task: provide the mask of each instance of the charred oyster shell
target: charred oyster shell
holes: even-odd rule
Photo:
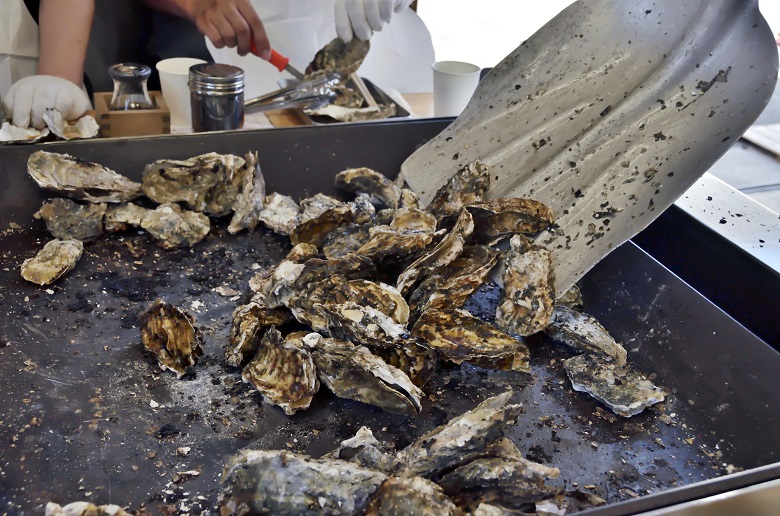
[[[389,226],[376,226],[369,229],[370,237],[366,243],[357,250],[356,254],[366,256],[376,264],[391,258],[405,258],[422,250],[432,242],[434,233],[416,230],[410,231],[398,231]]]
[[[430,515],[461,516],[462,512],[443,492],[439,486],[429,480],[419,477],[406,478],[396,477],[390,477],[380,484],[378,488],[369,500],[364,515],[369,516],[392,515]]]
[[[78,240],[62,240],[56,239],[47,243],[35,256],[24,261],[21,267],[22,277],[26,280],[41,286],[51,284],[74,268],[83,251],[83,243]]]
[[[583,304],[583,298],[579,286],[575,284],[568,290],[556,299],[555,305],[564,306],[573,310],[581,311]]]
[[[355,38],[346,43],[338,37],[327,44],[315,54],[314,58],[306,70],[306,75],[312,74],[316,72],[337,72],[345,79],[351,74],[356,72],[362,63],[370,49],[370,45],[369,41],[365,41]]]
[[[270,328],[263,336],[255,356],[244,369],[242,378],[256,387],[266,403],[278,406],[288,415],[292,415],[299,410],[307,408],[319,388],[319,383],[313,358],[303,340],[304,335],[299,332],[283,338],[280,332],[274,328]]]
[[[457,308],[445,308],[440,310],[430,309],[424,311],[413,327],[412,333],[426,342],[429,346],[454,363],[459,364],[465,361],[478,366],[504,370],[530,372],[529,363],[529,351],[525,344],[501,331],[493,326],[472,315],[468,311]]]
[[[168,249],[193,245],[203,240],[210,230],[210,222],[208,217],[201,213],[182,209],[177,203],[161,204],[154,210],[147,210],[141,217],[140,226],[153,236],[161,247]]]
[[[386,363],[363,346],[355,346],[350,343],[326,338],[319,338],[309,342],[314,345],[312,352],[320,381],[339,397],[350,399],[377,406],[391,413],[397,414],[418,415],[421,409],[422,391],[414,385],[404,372]]]
[[[238,192],[232,205],[233,215],[228,230],[232,235],[244,229],[254,230],[259,220],[259,215],[263,209],[266,194],[265,189],[265,180],[259,165],[257,152],[247,152],[244,168],[238,175],[240,182]]]
[[[464,247],[465,242],[473,230],[474,226],[472,218],[468,211],[463,210],[460,214],[454,227],[434,248],[424,254],[407,268],[398,278],[397,286],[399,291],[405,295],[416,285],[419,280],[423,279],[435,269],[447,265],[460,255]]]
[[[664,400],[664,395],[661,389],[648,380],[644,375],[625,366],[619,366],[613,363],[606,363],[591,355],[583,354],[564,360],[564,367],[575,391],[587,393],[603,403],[615,413],[624,417],[630,417],[640,413],[646,408]]]
[[[419,476],[435,480],[443,472],[462,464],[463,457],[470,457],[477,453],[482,453],[497,439],[503,436],[506,429],[515,422],[522,410],[522,406],[508,404],[513,391],[508,391],[497,396],[489,398],[481,403],[475,408],[452,419],[447,423],[422,436],[397,454],[394,463],[395,475],[407,477]]]
[[[436,231],[437,221],[435,217],[428,212],[415,208],[407,207],[403,207],[395,210],[390,226],[394,230],[403,232],[416,231],[427,233],[432,233]]]
[[[362,467],[379,471],[383,473],[390,474],[392,467],[392,456],[390,447],[379,442],[368,427],[363,426],[358,431],[355,436],[346,440],[342,441],[337,449],[323,456],[324,459],[329,459],[334,460],[339,459],[350,462]]]
[[[317,248],[308,244],[300,244],[293,247],[284,260],[269,268],[256,274],[249,281],[250,288],[255,292],[259,293],[267,302],[271,301],[274,295],[274,290],[292,285],[295,280],[301,272],[302,268],[291,267],[294,265],[299,265],[311,258],[317,256],[318,252]],[[269,306],[272,308],[282,305],[280,300]],[[287,269],[287,271],[279,269]],[[280,284],[284,281],[284,285]]]
[[[137,198],[141,193],[141,185],[109,169],[98,164],[76,158],[66,154],[60,154],[43,151],[35,151],[28,160],[28,173],[42,189],[58,192],[70,198],[95,202],[125,202]]]
[[[316,459],[286,451],[245,450],[231,461],[223,476],[223,488],[218,500],[219,514],[247,514],[354,515],[361,514],[369,497],[386,478],[385,474],[340,460]]]
[[[34,214],[34,218],[44,220],[48,231],[56,238],[89,241],[96,239],[103,234],[103,219],[106,212],[106,203],[91,204],[79,204],[69,199],[61,198],[55,198],[45,200],[39,211]]]
[[[506,237],[516,234],[534,234],[550,226],[554,221],[554,214],[547,206],[535,200],[522,198],[500,198],[469,205],[465,208],[471,213],[474,219],[475,229],[471,239],[476,243],[491,245]]]
[[[545,333],[554,340],[567,346],[578,352],[592,354],[604,359],[613,361],[615,365],[621,366],[626,364],[627,354],[625,348],[615,341],[603,326],[592,316],[556,304],[552,316],[549,326],[544,329]]]
[[[382,207],[397,208],[401,194],[401,190],[395,184],[382,174],[366,167],[345,170],[336,175],[335,180],[336,187],[349,193],[366,194],[375,206]]]
[[[293,320],[292,314],[286,308],[268,308],[257,302],[251,302],[235,309],[232,315],[232,324],[228,342],[225,348],[225,358],[228,365],[239,367],[255,355],[261,339],[267,330],[272,326],[280,326]]]
[[[490,171],[488,165],[479,161],[475,161],[458,170],[437,192],[426,209],[441,220],[458,215],[465,206],[478,203],[483,201],[490,185]]]
[[[293,244],[308,243],[317,247],[322,247],[328,234],[338,228],[351,224],[360,224],[368,222],[375,214],[373,206],[369,203],[361,203],[353,202],[343,204],[325,211],[318,216],[301,223],[290,233],[290,238]]]
[[[350,253],[356,253],[370,238],[370,224],[351,224],[346,226],[337,228],[326,235],[322,246],[322,250],[327,259],[338,258]]]
[[[104,220],[104,229],[109,232],[121,231],[131,227],[140,227],[143,216],[148,210],[142,207],[132,203],[122,203],[118,204],[110,204],[106,209]]]
[[[160,369],[174,371],[179,379],[184,375],[187,367],[196,364],[199,357],[203,356],[203,336],[193,317],[183,310],[158,298],[150,308],[140,315],[142,343],[145,349],[156,356]]]
[[[511,240],[511,248],[505,255],[503,280],[504,286],[500,302],[496,312],[496,323],[506,330],[522,336],[534,334],[544,329],[549,323],[552,316],[555,292],[552,259],[551,253],[543,247],[531,244],[529,240],[521,235],[514,235]]]
[[[301,200],[299,204],[300,212],[300,223],[304,223],[310,220],[318,217],[330,209],[337,208],[345,204],[344,202],[327,195],[318,192],[316,195]]]
[[[290,197],[273,192],[266,197],[263,210],[259,213],[259,220],[276,233],[287,235],[291,234],[299,222],[299,207],[295,201]]]
[[[129,512],[124,511],[119,505],[110,504],[97,506],[91,503],[83,501],[79,501],[70,503],[64,506],[51,502],[47,503],[45,510],[45,516],[131,516]]]

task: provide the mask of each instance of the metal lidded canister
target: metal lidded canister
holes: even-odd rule
[[[230,130],[242,127],[244,119],[244,72],[241,68],[225,64],[211,63],[203,63],[191,66],[189,70],[189,85],[191,100],[192,126],[195,132]]]

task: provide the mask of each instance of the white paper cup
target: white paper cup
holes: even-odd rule
[[[171,126],[182,126],[190,128],[192,124],[191,119],[190,96],[188,84],[189,69],[192,65],[204,63],[204,60],[193,58],[168,58],[157,63],[156,68],[159,72],[162,94],[171,114]]]
[[[451,116],[458,116],[466,106],[471,98],[479,82],[480,68],[474,64],[456,61],[439,61],[432,64],[434,92],[434,116],[438,117]]]

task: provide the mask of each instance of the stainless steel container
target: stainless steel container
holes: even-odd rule
[[[194,64],[189,71],[189,85],[191,101],[192,125],[194,132],[200,132],[238,129],[242,127],[244,119],[244,71],[237,67],[223,64],[211,63]]]

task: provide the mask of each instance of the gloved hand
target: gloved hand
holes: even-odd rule
[[[390,22],[393,12],[399,13],[411,4],[413,0],[337,0],[335,6],[336,26],[337,34],[343,41],[348,42],[352,39],[353,35],[361,40],[368,40],[375,31],[381,31],[384,24]]]
[[[59,77],[44,75],[36,75],[23,78],[14,83],[3,100],[6,113],[12,116],[12,124],[22,128],[33,127],[41,130],[45,124],[42,118],[47,109],[55,109],[61,112],[65,120],[73,120],[82,116],[91,106],[89,99],[82,89],[70,81]]]

